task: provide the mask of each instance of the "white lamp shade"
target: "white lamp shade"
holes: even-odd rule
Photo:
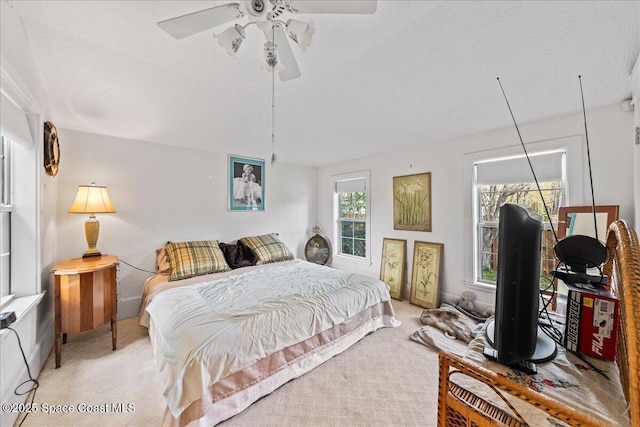
[[[220,45],[221,46],[226,49],[227,53],[235,58],[238,51],[245,36],[244,30],[242,26],[236,24],[234,27],[230,27],[226,30],[220,34],[216,36]]]
[[[102,186],[98,186],[94,185],[79,185],[75,199],[68,212],[73,213],[95,214],[98,213],[116,213],[115,209],[111,201],[106,187]]]
[[[315,33],[315,27],[312,21],[308,23],[302,21],[294,20],[289,20],[286,25],[287,32],[290,38],[296,42],[302,51],[306,51],[307,48],[312,44],[313,40],[313,36]]]

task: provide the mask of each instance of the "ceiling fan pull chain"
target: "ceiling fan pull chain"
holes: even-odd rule
[[[276,163],[275,144],[275,69],[273,69],[271,75],[271,94],[272,106],[271,104],[272,110],[272,135],[271,133],[272,146],[271,165],[274,165]],[[275,30],[272,26],[272,44],[275,40]],[[275,43],[274,45],[274,54],[275,52]]]

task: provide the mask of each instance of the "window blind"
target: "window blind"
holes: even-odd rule
[[[522,156],[494,159],[476,162],[476,184],[481,185],[490,185],[520,183],[532,183],[535,181],[526,157],[524,154]],[[537,153],[529,154],[532,167],[539,182],[559,181],[562,180],[562,174],[565,151],[553,151],[555,152]]]
[[[336,193],[345,193],[362,192],[366,192],[366,180],[363,178],[357,178],[355,179],[345,180],[336,182]]]

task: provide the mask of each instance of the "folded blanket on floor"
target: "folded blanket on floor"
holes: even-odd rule
[[[438,350],[445,350],[455,354],[464,355],[468,343],[474,338],[472,333],[479,323],[465,315],[455,308],[448,306],[442,306],[441,308],[424,310],[420,317],[421,323],[427,325],[420,328],[409,337],[411,340]]]
[[[428,309],[423,311],[420,318],[421,323],[438,328],[444,332],[449,338],[456,338],[468,343],[473,339],[472,332],[478,322],[470,318],[454,308],[444,306],[437,309]]]

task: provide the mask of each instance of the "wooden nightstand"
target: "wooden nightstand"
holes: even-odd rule
[[[116,319],[117,307],[116,284],[118,257],[110,255],[104,255],[99,257],[66,259],[60,262],[53,267],[54,280],[55,322],[55,349],[56,369],[61,366],[61,344],[66,343],[67,333],[78,333],[96,328],[111,322],[113,351],[117,346],[117,334]]]

